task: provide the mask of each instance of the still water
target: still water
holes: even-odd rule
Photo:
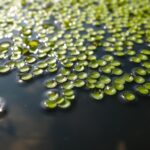
[[[45,90],[43,86],[41,86],[43,79],[35,80],[28,84],[20,84],[16,82],[16,73],[14,72],[4,76],[0,76],[0,96],[6,99],[8,106],[8,112],[0,120],[0,150],[137,150],[150,149],[149,135],[150,135],[150,99],[145,97],[140,97],[137,103],[130,105],[120,103],[117,97],[106,97],[102,102],[96,102],[89,98],[86,91],[82,91],[76,93],[77,95],[76,101],[68,111],[58,110],[51,112],[44,111],[40,106],[40,102],[43,97],[42,95]]]

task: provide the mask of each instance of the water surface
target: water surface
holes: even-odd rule
[[[8,104],[8,113],[0,119],[0,149],[7,150],[77,150],[138,150],[149,149],[150,145],[149,143],[150,127],[150,102],[149,98],[143,97],[138,97],[139,101],[134,104],[124,104],[120,103],[117,97],[106,97],[102,102],[95,102],[89,97],[86,91],[80,90],[80,92],[77,91],[77,96],[76,101],[68,111],[58,110],[50,112],[44,111],[39,104],[43,97],[42,95],[45,90],[41,85],[43,79],[35,80],[28,84],[18,84],[16,81],[16,73],[14,72],[5,76],[0,76],[0,96],[6,99]]]

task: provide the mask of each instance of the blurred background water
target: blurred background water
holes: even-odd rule
[[[8,112],[0,120],[0,150],[70,150],[137,150],[150,149],[149,137],[150,133],[150,102],[149,98],[143,97],[139,97],[137,103],[131,105],[120,103],[117,97],[106,97],[102,102],[95,102],[89,97],[86,91],[81,90],[76,92],[77,96],[76,101],[69,110],[65,111],[61,110],[52,111],[52,112],[45,111],[41,108],[40,103],[43,97],[42,95],[45,90],[41,85],[43,79],[39,80],[35,80],[28,84],[20,84],[16,82],[16,73],[14,72],[4,76],[0,76],[0,96],[6,99],[8,106]]]

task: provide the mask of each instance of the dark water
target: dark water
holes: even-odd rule
[[[147,98],[139,97],[139,101],[135,104],[129,105],[120,103],[117,97],[108,97],[103,101],[98,103],[89,98],[86,92],[77,92],[77,98],[71,109],[67,111],[61,111],[47,112],[42,110],[40,106],[40,102],[42,99],[42,95],[45,89],[41,86],[42,80],[36,80],[29,84],[18,85],[16,81],[16,73],[5,75],[0,77],[0,96],[6,98],[8,105],[8,113],[4,117],[0,119],[0,150],[149,150],[150,148],[150,100]]]

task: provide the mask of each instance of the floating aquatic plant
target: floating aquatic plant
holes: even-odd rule
[[[92,98],[96,100],[102,100],[106,96],[118,95],[125,102],[130,102],[135,101],[138,93],[143,95],[150,96],[150,75],[150,4],[148,0],[120,0],[116,1],[106,0],[63,0],[59,1],[49,0],[42,1],[38,0],[11,0],[5,0],[0,3],[1,12],[0,17],[0,74],[4,74],[10,72],[15,68],[18,73],[19,80],[27,82],[33,78],[41,75],[45,76],[44,86],[49,90],[43,103],[43,106],[49,109],[59,108],[64,109],[70,107],[72,102],[75,98],[75,92],[77,88],[83,88],[88,89]]]

